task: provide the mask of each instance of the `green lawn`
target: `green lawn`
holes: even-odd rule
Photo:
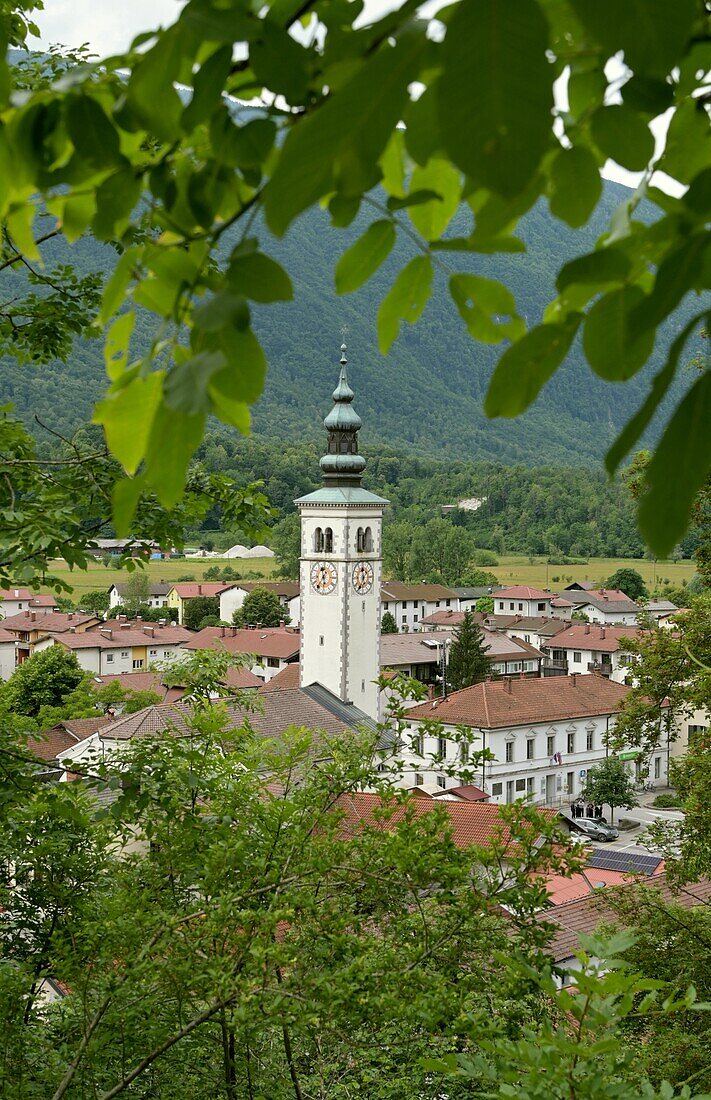
[[[689,581],[696,571],[694,562],[688,560],[676,562],[664,561],[655,562],[642,559],[618,559],[598,558],[590,559],[585,565],[548,565],[544,559],[535,559],[532,564],[525,555],[499,557],[499,566],[490,569],[503,584],[525,584],[542,588],[560,589],[575,581],[589,580],[600,584],[619,569],[629,567],[639,572],[651,590],[657,584],[668,582],[679,587],[684,579]]]
[[[146,563],[145,570],[153,581],[171,583],[176,581],[180,577],[191,575],[197,580],[201,580],[208,569],[216,565],[221,568],[229,564],[237,573],[245,577],[249,574],[257,574],[261,577],[271,577],[276,567],[274,559],[264,558],[242,560],[212,558],[214,559],[193,559],[157,560]],[[113,566],[106,567],[101,562],[91,563],[87,571],[70,570],[63,561],[54,561],[52,565],[52,572],[72,587],[76,598],[88,591],[101,589],[106,590],[114,583],[124,583],[130,574]],[[42,591],[51,591],[47,587]]]

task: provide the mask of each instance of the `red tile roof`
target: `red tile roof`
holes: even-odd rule
[[[440,609],[425,617],[420,620],[422,625],[443,626],[453,626],[458,625],[464,621],[465,612],[448,609]]]
[[[551,600],[552,596],[551,592],[538,589],[523,585],[516,585],[492,591],[492,596],[496,599],[520,599]]]
[[[70,649],[86,649],[90,648],[109,649],[128,647],[158,647],[162,645],[179,645],[195,637],[195,633],[182,626],[173,626],[169,624],[149,623],[141,620],[127,621],[110,620],[96,624],[82,634],[65,634],[56,640]]]
[[[430,584],[422,583],[418,584],[395,581],[382,583],[381,590],[382,599],[386,601],[396,601],[423,600],[431,602],[438,600],[447,599],[458,601],[457,593],[453,590],[439,584]]]
[[[66,632],[82,627],[86,629],[88,625],[97,624],[101,621],[97,615],[75,612],[64,613],[60,612],[34,612],[30,611],[21,612],[2,620],[3,628],[14,632],[31,633],[39,631],[46,633],[55,633]]]
[[[130,692],[150,691],[156,694],[162,702],[170,703],[175,702],[185,694],[185,687],[178,686],[167,688],[163,685],[159,674],[149,671],[143,672],[128,672],[116,674],[105,674],[93,676],[89,682],[92,687],[97,690],[114,682],[119,682],[123,689]]]
[[[542,648],[555,648],[581,650],[591,650],[603,652],[616,652],[625,648],[621,643],[622,639],[634,637],[638,634],[638,628],[634,626],[617,626],[582,623],[574,624],[553,636],[550,640],[542,643]]]
[[[16,635],[6,630],[0,626],[0,643],[8,643],[14,645],[17,640]]]
[[[299,595],[300,591],[300,586],[298,582],[285,580],[279,581],[259,581],[239,581],[233,582],[228,586],[231,588],[239,588],[249,592],[262,588],[266,589],[289,600]]]
[[[199,597],[214,597],[219,595],[224,591],[234,586],[234,582],[198,582],[194,583],[176,583],[172,587],[181,600]]]
[[[619,920],[609,904],[611,890],[602,892],[544,910],[536,917],[540,921],[552,924],[556,929],[548,951],[555,961],[562,961],[572,957],[579,948],[579,933],[592,934],[601,923],[610,923]],[[708,905],[711,900],[711,879],[704,879],[674,892],[664,878],[660,877],[653,884],[655,890],[659,891],[664,902],[678,905],[686,909],[691,909],[701,905]],[[615,888],[621,890],[638,889],[636,884]]]
[[[111,716],[103,715],[94,718],[76,719],[66,720],[43,732],[40,738],[28,739],[28,749],[41,759],[51,761],[60,758],[62,754],[82,740],[110,724],[112,720]]]
[[[453,841],[457,847],[463,848],[473,845],[486,847],[500,837],[507,847],[511,841],[510,832],[501,815],[499,805],[480,802],[417,798],[406,806],[399,804],[385,820],[379,819],[376,815],[386,804],[379,794],[364,792],[352,792],[340,797],[337,804],[340,811],[344,812],[346,829],[353,831],[360,825],[384,831],[395,828],[408,812],[413,812],[417,818],[440,807],[446,811],[452,828]],[[540,811],[542,816],[552,819],[558,815],[556,810],[547,808]]]
[[[486,681],[450,694],[447,698],[421,704],[408,711],[408,719],[430,719],[453,725],[457,724],[486,729],[505,728],[545,721],[550,722],[618,712],[630,688],[594,675],[491,681]]]
[[[32,592],[26,588],[0,589],[0,601],[9,600],[30,600],[33,606],[54,607],[56,606],[55,600],[53,596],[47,594]]]
[[[604,868],[586,868],[584,873],[577,873],[569,876],[553,875],[545,877],[544,884],[549,896],[550,903],[555,906],[595,894],[596,888],[623,885],[639,881],[649,882],[653,878],[663,874],[664,865],[662,861],[650,876],[621,871]]]
[[[281,627],[267,628],[242,629],[234,627],[207,627],[197,633],[192,635],[183,648],[190,650],[207,649],[224,649],[232,653],[254,654],[259,657],[272,657],[288,660],[298,656],[300,648],[300,634],[296,631]]]
[[[452,787],[447,789],[446,793],[452,795],[456,795],[456,797],[465,801],[474,802],[483,802],[489,800],[490,795],[476,786],[469,784]]]
[[[300,686],[300,663],[296,661],[289,664],[278,672],[276,676],[261,685],[259,689],[260,694],[296,688]]]

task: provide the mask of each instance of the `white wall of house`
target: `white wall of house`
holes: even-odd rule
[[[422,620],[437,611],[444,610],[460,610],[458,598],[454,596],[446,599],[432,600],[388,600],[385,592],[382,593],[381,619],[388,610],[394,618],[401,633],[416,631],[421,629],[420,624]],[[426,625],[425,630],[432,629]]]
[[[474,782],[489,793],[491,802],[502,804],[524,798],[539,804],[561,805],[577,797],[585,783],[588,770],[607,755],[604,737],[607,729],[614,727],[615,717],[607,714],[571,720],[535,723],[531,725],[486,731],[472,730],[473,739],[469,753],[488,747],[497,760],[475,769]],[[433,737],[423,736],[423,755],[419,757],[411,751],[412,740],[420,734],[420,723],[413,722],[402,736],[406,746],[400,757],[406,762],[400,784],[406,788],[432,782],[433,775],[439,787],[446,789],[460,783],[459,774],[448,775],[444,767],[464,771],[470,768],[457,741],[455,728],[445,725],[443,745]],[[667,784],[666,749],[655,752],[650,763],[650,780],[660,786]],[[431,760],[444,746],[446,750],[445,767]],[[629,763],[630,772],[634,771],[634,762]]]
[[[494,613],[498,615],[507,615],[544,616],[551,616],[551,597],[536,599],[528,599],[520,597],[503,597],[495,593],[492,598],[494,599]]]
[[[589,622],[614,625],[636,625],[639,609],[635,608],[624,612],[611,610],[605,607],[599,608],[593,604],[586,604],[575,609],[586,615]]]
[[[630,671],[629,665],[632,659],[629,653],[623,651],[603,652],[592,649],[575,649],[571,647],[556,645],[554,637],[544,652],[549,656],[562,653],[568,665],[568,674],[589,674],[593,672],[589,665],[598,664],[606,676],[607,670],[611,669],[608,678],[617,683],[624,683]]]
[[[690,741],[694,736],[707,730],[711,727],[711,715],[706,711],[701,709],[682,716],[678,722],[678,736],[671,746],[671,756],[676,757],[683,756],[688,750]]]
[[[155,609],[168,608],[167,593],[163,595],[155,595],[149,594],[146,600],[142,601],[145,605]],[[109,590],[109,605],[110,609],[125,605],[125,600],[118,590],[116,585],[112,585]],[[170,615],[166,613],[167,619]]]
[[[219,597],[220,619],[231,624],[235,611],[241,608],[249,592],[237,585],[222,592]],[[290,620],[289,625],[298,625],[300,620],[300,599],[298,595],[289,599],[284,596],[279,596],[280,603]]]
[[[120,674],[148,670],[152,664],[161,661],[174,659],[177,653],[182,652],[176,644],[160,643],[137,647],[128,645],[124,648],[116,647],[103,647],[99,645],[74,649],[74,653],[81,668],[94,675]],[[38,643],[35,648],[35,653],[47,648],[54,644],[62,644],[58,639],[48,638]]]
[[[14,641],[10,642],[0,642],[0,679],[6,680],[14,673],[16,665],[16,649]]]

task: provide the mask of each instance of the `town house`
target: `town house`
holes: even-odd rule
[[[188,629],[164,623],[148,623],[139,619],[127,620],[123,615],[116,620],[110,620],[81,633],[50,634],[35,647],[37,651],[55,644],[60,645],[74,653],[81,668],[93,674],[142,672],[148,670],[154,662],[172,660],[181,653],[180,645],[194,635]]]
[[[524,585],[517,585],[496,590],[491,594],[494,601],[494,611],[496,615],[511,614],[530,616],[549,616],[551,612],[551,601],[554,595],[549,591],[545,591]]]
[[[438,584],[414,584],[392,581],[384,583],[381,589],[381,616],[388,612],[394,617],[398,630],[402,633],[420,629],[421,621],[439,610],[459,610],[459,598],[454,590]]]
[[[625,682],[632,659],[627,649],[626,641],[639,633],[636,626],[615,626],[578,622],[571,625],[563,624],[563,629],[542,643],[541,648],[545,656],[544,667],[558,669],[568,674],[572,673],[587,674],[597,672],[619,683]]]
[[[298,582],[283,580],[281,581],[241,581],[231,584],[220,593],[220,619],[227,623],[232,624],[234,613],[242,607],[247,596],[256,589],[265,589],[273,593],[277,596],[291,626],[298,626],[300,619],[300,595]]]
[[[579,796],[589,769],[609,754],[607,738],[629,688],[598,676],[575,675],[553,678],[488,680],[439,699],[428,701],[408,711],[408,727],[403,735],[404,786],[430,785],[434,781],[442,790],[472,780],[459,777],[468,770],[471,752],[484,748],[493,754],[494,760],[478,767],[473,781],[498,804],[526,797],[535,803],[552,806]],[[650,779],[663,786],[667,780],[666,746],[655,752],[650,762]],[[432,735],[422,725],[423,721],[441,723],[441,730]],[[472,745],[460,744],[459,726],[471,734]]]
[[[268,682],[289,664],[298,661],[301,641],[299,631],[291,627],[260,628],[256,627],[242,628],[221,626],[204,628],[197,633],[191,634],[182,647],[183,651],[207,650],[222,650],[232,654],[251,658],[248,668],[261,682]]]

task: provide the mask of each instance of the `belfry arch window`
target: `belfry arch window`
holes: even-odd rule
[[[360,526],[357,530],[356,541],[356,549],[357,553],[368,553],[372,552],[373,546],[371,527],[361,528]]]
[[[324,535],[323,530],[319,527],[317,527],[314,532],[314,544],[313,548],[315,553],[322,553],[324,550]]]
[[[323,535],[323,552],[327,554],[333,553],[333,530],[329,527],[324,530]]]

